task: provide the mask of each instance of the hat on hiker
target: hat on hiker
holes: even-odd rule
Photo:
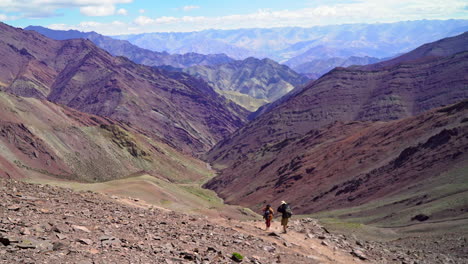
[[[286,202],[285,201],[281,201],[281,204],[286,204]]]

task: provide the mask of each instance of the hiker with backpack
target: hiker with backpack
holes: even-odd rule
[[[287,227],[289,219],[292,215],[292,211],[289,205],[284,201],[282,201],[280,206],[278,207],[277,211],[281,213],[282,213],[281,225],[283,226],[283,233],[287,233]]]
[[[272,218],[273,220],[274,211],[270,205],[268,204],[263,210],[263,218],[265,219],[266,229],[267,230],[269,230],[271,224]]]

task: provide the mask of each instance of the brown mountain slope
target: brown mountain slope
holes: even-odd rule
[[[301,91],[254,120],[250,123],[213,148],[208,155],[209,160],[218,162],[222,159],[232,164],[229,160],[234,160],[239,156],[259,149],[266,144],[275,144],[285,139],[301,136],[313,129],[317,129],[337,121],[385,121],[399,119],[415,115],[436,107],[453,103],[468,98],[468,92],[466,88],[468,84],[468,51],[444,57],[430,57],[418,62],[414,61],[414,55],[411,62],[404,62],[379,70],[364,70],[357,68],[337,68],[309,85]],[[449,45],[442,45],[444,41],[438,41],[437,45],[452,50]],[[448,43],[460,43],[448,38]],[[465,35],[457,36],[466,42]],[[468,47],[468,41],[465,46]]]
[[[180,153],[168,146],[139,133],[134,129],[126,125],[107,118],[87,114],[43,100],[19,97],[5,92],[0,92],[0,177],[13,178],[38,178],[48,177],[88,181],[101,181],[121,178],[144,172],[162,178],[169,179],[174,182],[191,180],[198,181],[208,177],[209,173],[204,162]]]
[[[288,139],[276,144],[270,144],[232,160],[232,165],[223,169],[219,175],[205,186],[214,190],[229,203],[239,204],[257,209],[266,202],[276,204],[283,200],[289,201],[293,206],[295,212],[302,214],[366,204],[390,197],[400,197],[393,200],[392,207],[379,206],[380,210],[368,212],[369,215],[379,215],[385,218],[374,220],[378,222],[392,217],[400,211],[409,210],[408,214],[416,214],[421,209],[433,219],[440,219],[468,215],[466,210],[468,189],[466,178],[468,155],[468,100],[460,103],[428,112],[417,116],[389,122],[355,122],[347,123],[337,122],[317,130],[312,130],[303,136]],[[405,224],[411,219],[405,214]]]
[[[180,150],[192,153],[204,152],[221,139],[234,131],[244,123],[246,111],[235,104],[218,95],[205,83],[184,74],[171,74],[134,63],[122,57],[114,57],[97,47],[88,40],[73,40],[59,41],[48,39],[35,32],[12,28],[4,24],[0,24],[0,54],[2,61],[0,75],[0,89],[18,95],[46,99],[89,113],[113,118],[138,128],[151,137],[158,138]]]

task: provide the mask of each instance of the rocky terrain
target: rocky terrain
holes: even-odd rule
[[[0,43],[0,53],[3,59],[0,74],[0,89],[21,96],[45,99],[74,108],[80,111],[107,117],[120,121],[138,129],[143,133],[170,145],[180,151],[193,154],[198,154],[207,150],[217,142],[244,124],[247,111],[236,104],[219,95],[203,81],[182,73],[172,73],[137,64],[123,57],[114,57],[88,40],[78,39],[59,41],[49,39],[36,32],[12,28],[4,24],[0,24],[0,32],[2,36]]]
[[[254,236],[245,231],[235,231],[238,229],[243,230],[242,226],[232,227],[219,225],[207,218],[168,212],[155,208],[143,208],[136,206],[123,205],[108,197],[92,193],[74,193],[69,190],[46,186],[39,186],[10,181],[1,180],[1,213],[0,238],[1,260],[6,262],[31,263],[59,262],[64,263],[120,263],[124,262],[137,263],[178,263],[182,262],[201,263],[232,263],[231,253],[238,252],[245,256],[244,263],[275,263],[279,260],[283,263],[317,263],[314,259],[302,254],[295,254],[279,241],[271,242],[266,234],[262,237],[258,230]]]
[[[266,103],[272,102],[280,98],[293,89],[298,86],[304,85],[309,79],[295,72],[285,65],[281,65],[270,59],[265,59],[261,60],[251,57],[241,61],[235,61],[219,65],[207,66],[200,65],[187,68],[183,71],[189,74],[203,79],[220,93],[248,109],[254,112],[260,106]],[[245,102],[238,98],[235,93],[248,96],[253,99]]]
[[[91,40],[94,44],[115,56],[124,56],[136,63],[151,66],[157,66],[168,65],[177,68],[183,68],[198,65],[214,65],[226,63],[233,61],[233,59],[223,54],[210,54],[206,55],[192,52],[183,54],[170,54],[166,52],[157,52],[141,48],[125,40],[116,39],[93,32],[82,32],[74,30],[62,31],[64,30],[53,30],[39,26],[29,26],[24,29],[35,31],[51,39],[60,40],[77,39],[79,38]]]
[[[232,259],[234,251],[243,255],[243,263],[466,263],[466,250],[463,254],[463,244],[467,237],[458,236],[440,241],[442,246],[415,249],[414,245],[419,244],[417,240],[400,240],[396,245],[391,242],[377,242],[361,240],[352,235],[341,235],[331,232],[312,219],[293,220],[288,234],[262,231],[263,223],[247,221],[242,222],[232,219],[216,219],[177,213],[156,208],[137,199],[110,196],[89,192],[75,193],[69,189],[64,189],[47,185],[35,185],[12,180],[0,179],[0,263],[185,263],[235,263],[241,261]],[[447,255],[443,250],[449,246],[456,248],[456,254]],[[403,247],[408,241],[412,241],[413,246]]]

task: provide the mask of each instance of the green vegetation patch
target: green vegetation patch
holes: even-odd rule
[[[234,252],[233,254],[232,252],[232,256],[231,259],[237,262],[241,262],[243,259],[244,258],[240,253]]]
[[[179,185],[180,187],[181,188],[189,193],[194,195],[204,200],[213,204],[223,205],[223,200],[217,196],[217,194],[213,191],[201,188],[199,185]]]

